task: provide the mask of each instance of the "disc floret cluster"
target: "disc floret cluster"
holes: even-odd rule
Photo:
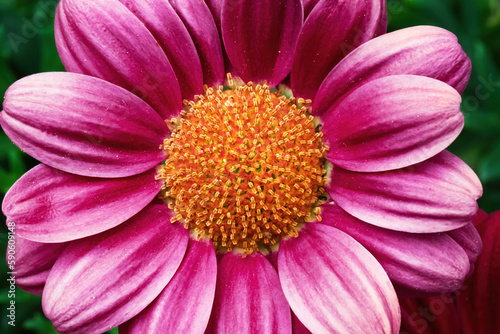
[[[237,86],[229,75],[228,90],[221,86],[217,89],[205,87],[204,95],[196,96],[194,101],[184,101],[185,107],[180,119],[171,119],[172,135],[165,139],[162,147],[169,156],[161,166],[157,178],[164,180],[162,197],[168,201],[175,214],[171,221],[180,221],[197,234],[198,238],[209,237],[217,250],[228,251],[238,248],[247,253],[271,247],[287,236],[297,236],[299,226],[313,216],[320,217],[319,205],[325,198],[324,184],[326,179],[325,156],[327,149],[322,140],[323,135],[310,112],[310,100],[288,98],[264,84],[255,85],[251,82]]]

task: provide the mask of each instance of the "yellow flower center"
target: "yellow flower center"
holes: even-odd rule
[[[165,139],[162,148],[169,156],[160,167],[157,178],[164,180],[162,195],[176,214],[172,221],[179,221],[196,233],[198,238],[207,237],[212,240],[216,250],[224,252],[240,249],[248,254],[260,250],[269,249],[284,237],[298,235],[297,228],[314,215],[319,216],[320,211],[318,206],[325,196],[323,187],[326,176],[324,155],[327,149],[322,140],[323,136],[310,113],[310,101],[290,99],[270,90],[267,85],[236,84],[228,74],[228,89],[205,88],[205,93],[190,102],[185,101],[185,110],[181,112],[181,119],[171,119],[172,136]]]

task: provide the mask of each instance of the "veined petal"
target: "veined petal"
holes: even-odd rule
[[[161,182],[155,180],[156,171],[152,170],[142,174],[122,179],[104,179],[84,177],[62,172],[44,165],[40,164],[28,172],[13,185],[6,195],[2,205],[2,209],[8,220],[16,223],[16,231],[22,237],[33,241],[50,243],[59,242],[64,242],[90,236],[110,229],[122,223],[136,214],[150,203],[161,189]]]
[[[357,47],[376,36],[382,11],[385,11],[385,0],[366,1],[362,0],[324,0],[319,2],[310,13],[305,22],[299,36],[291,74],[291,83],[295,96],[313,100],[317,91],[324,79],[340,60]]]
[[[151,205],[127,222],[114,229],[95,236],[71,243],[63,252],[52,268],[43,293],[42,304],[45,315],[52,321],[57,331],[61,333],[100,333],[109,330],[130,319],[140,312],[155,299],[169,282],[177,270],[185,254],[189,236],[187,230],[170,222],[171,212],[165,205]]]
[[[180,86],[183,99],[192,100],[194,95],[203,93],[203,74],[199,57],[195,46],[187,29],[168,1],[162,0],[149,0],[145,1],[125,0],[118,0],[123,4],[139,18],[159,43],[170,62],[178,80]]]
[[[407,74],[425,76],[443,81],[453,87],[460,93],[464,91],[471,73],[471,62],[457,41],[457,37],[450,32],[436,27],[421,26],[403,29],[380,36],[360,46],[340,62],[329,74],[321,86],[314,100],[313,111],[314,115],[321,115],[337,104],[350,92],[358,87],[378,78],[394,75]]]
[[[219,31],[221,31],[221,22],[222,8],[224,0],[205,0],[205,2],[210,10],[212,14],[215,23]]]
[[[190,34],[198,51],[203,71],[204,84],[211,86],[222,84],[224,80],[224,62],[222,50],[221,39],[215,22],[207,5],[204,1],[196,0],[168,0],[184,23]]]
[[[33,75],[19,80],[8,89],[5,95],[4,110],[0,115],[0,124],[11,140],[25,152],[41,162],[58,169],[74,174],[96,177],[122,177],[134,175],[144,172],[156,166],[165,158],[165,154],[158,148],[169,132],[168,128],[161,118],[148,104],[124,89],[99,79],[79,74],[51,72]]]
[[[172,279],[154,302],[133,319],[120,327],[120,333],[124,334],[131,333],[204,333],[210,317],[215,291],[217,272],[217,262],[213,244],[208,242],[190,240],[184,260]]]
[[[364,246],[378,261],[387,273],[392,282],[416,294],[428,295],[455,291],[461,286],[469,270],[469,260],[464,250],[446,234],[418,234],[393,231],[377,227],[363,222],[348,214],[337,205],[331,203],[322,205],[322,223],[332,226],[348,234]]]
[[[290,309],[281,289],[277,272],[269,262],[262,254],[258,253],[243,258],[241,254],[227,253],[223,257],[218,266],[217,285],[212,316],[213,328],[214,333],[235,333],[242,334],[265,333],[286,333],[291,334],[291,314]]]
[[[15,269],[16,285],[33,294],[41,295],[47,278],[53,265],[59,256],[69,243],[41,243],[30,241],[15,234],[15,243],[11,250],[10,242],[8,245],[6,255],[7,265],[13,263]]]
[[[456,139],[464,125],[464,117],[460,110],[461,97],[455,89],[440,81],[426,77],[409,75],[400,75],[381,78],[370,82],[352,92],[335,108],[326,113],[322,131],[329,146],[328,158],[333,164],[352,171],[372,172],[385,171],[409,166],[423,161],[442,151]]]
[[[205,2],[209,8],[211,12],[218,30],[222,46],[223,46],[222,37],[222,28],[221,23],[222,9],[224,0],[205,0]],[[224,73],[235,73],[234,69],[229,60],[227,54],[226,50],[223,48],[222,50],[224,62],[224,66],[225,70]],[[237,4],[237,1],[232,1],[231,4]]]
[[[174,71],[160,44],[136,16],[117,0],[62,0],[58,6],[55,19],[55,37],[60,57],[67,70],[73,72],[91,75],[116,84],[132,92],[142,98],[152,106],[162,117],[167,118],[177,114],[182,108],[182,101],[180,87]]]
[[[419,164],[402,169],[387,172],[373,173],[364,173],[352,172],[339,168],[334,168],[332,175],[331,182],[327,187],[330,196],[341,208],[357,218],[374,225],[393,230],[414,233],[433,233],[453,230],[464,226],[471,222],[477,210],[476,200],[481,196],[482,188],[478,178],[472,170],[463,162],[451,153],[444,151],[436,156]]]
[[[285,0],[281,1],[271,0],[256,1],[252,0],[244,0],[240,1],[224,1],[222,15],[222,35],[228,56],[237,73],[245,82],[251,81],[258,82],[267,81],[270,87],[274,87],[290,73],[296,43],[303,21],[303,8],[300,0]]]
[[[469,258],[471,264],[474,264],[482,250],[482,242],[481,237],[476,229],[472,223],[470,223],[461,228],[447,232],[448,235],[459,245],[463,248]]]
[[[396,294],[386,273],[373,256],[349,235],[332,227],[321,224],[306,224],[299,237],[281,241],[278,259],[279,276],[284,293],[293,311],[302,323],[313,333],[363,333],[369,328],[370,333],[397,333],[400,325],[400,311]]]

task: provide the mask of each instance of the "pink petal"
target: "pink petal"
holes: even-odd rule
[[[399,75],[377,79],[355,90],[334,109],[325,114],[324,126],[322,130],[330,147],[328,158],[333,164],[352,171],[375,172],[400,168],[424,161],[442,151],[456,139],[464,125],[464,117],[460,110],[461,97],[453,88],[440,81],[426,77],[407,75]]]
[[[210,10],[212,14],[215,23],[219,31],[221,30],[221,22],[222,8],[224,0],[205,0],[205,2]]]
[[[343,209],[357,218],[374,225],[392,230],[415,233],[433,233],[453,230],[464,226],[471,222],[477,210],[477,205],[476,201],[482,191],[481,185],[476,175],[466,164],[449,152],[444,151],[436,156],[419,164],[403,169],[393,171],[376,173],[362,173],[352,172],[334,167],[331,184],[327,186],[331,198]]]
[[[335,204],[330,203],[322,206],[323,223],[336,228],[348,234],[365,247],[380,263],[393,283],[415,294],[427,295],[455,291],[461,286],[469,270],[469,259],[461,247],[451,238],[445,234],[417,234],[392,231],[374,226],[361,221],[348,214]]]
[[[182,101],[180,87],[173,69],[160,44],[142,22],[122,4],[117,0],[62,0],[58,5],[55,21],[55,34],[57,47],[62,61],[68,71],[91,75],[116,84],[132,92],[146,101],[163,117],[167,118],[177,114],[182,108]]]
[[[199,57],[195,46],[187,30],[182,21],[168,2],[163,0],[142,1],[128,0],[118,0],[123,4],[141,20],[149,31],[159,43],[171,64],[179,83],[181,90],[183,99],[193,100],[194,95],[203,93],[203,74]]]
[[[169,282],[177,270],[186,251],[188,240],[188,231],[170,223],[171,212],[166,205],[151,205],[127,222],[114,229],[93,237],[73,242],[68,246],[54,265],[48,278],[43,295],[42,304],[45,315],[51,320],[58,332],[83,333],[99,333],[109,330],[130,319],[139,313],[155,299]]]
[[[380,12],[380,16],[378,20],[378,27],[376,32],[375,37],[377,37],[386,33],[387,32],[388,24],[388,16],[387,1],[381,1],[382,9]]]
[[[291,316],[290,309],[281,289],[277,272],[263,255],[259,253],[243,258],[241,254],[227,253],[223,257],[219,264],[218,271],[216,292],[212,317],[214,333],[236,333],[240,334],[267,333],[291,333]]]
[[[474,273],[466,281],[462,289],[456,292],[457,300],[457,309],[461,323],[462,330],[464,334],[487,334],[500,332],[500,287],[499,283],[500,279],[500,211],[496,211],[487,218],[476,225],[483,242],[483,250],[478,259]]]
[[[158,148],[169,132],[166,125],[154,110],[143,101],[121,88],[99,79],[78,74],[49,72],[26,77],[13,84],[5,94],[4,110],[0,115],[0,124],[11,140],[25,152],[40,161],[52,167],[74,174],[97,177],[122,177],[134,175],[144,172],[156,166],[165,158],[165,154]]]
[[[441,294],[440,296],[416,299],[417,298],[400,298],[400,302],[402,314],[402,319],[401,334],[454,334],[461,333],[457,313],[454,304],[454,297],[450,294]]]
[[[311,334],[311,333],[300,321],[295,314],[292,313],[292,326],[293,328],[292,333],[295,334]]]
[[[270,87],[274,87],[287,76],[291,68],[293,55],[303,19],[303,8],[300,0],[285,0],[281,1],[271,0],[256,1],[252,0],[243,0],[241,1],[225,1],[222,10],[222,35],[228,56],[237,73],[245,82],[250,81],[258,82],[267,81]]]
[[[471,62],[458,43],[455,35],[443,29],[435,27],[420,26],[408,28],[383,35],[368,42],[359,47],[342,60],[326,78],[319,90],[313,103],[313,112],[317,115],[321,115],[338,103],[350,92],[358,87],[378,78],[394,75],[408,74],[425,76],[443,81],[456,89],[461,93],[465,90],[471,71]]]
[[[320,0],[303,0],[304,10],[305,17],[308,17],[309,15]]]
[[[211,87],[222,84],[224,79],[224,62],[220,35],[214,20],[208,7],[204,1],[196,0],[168,0],[186,26],[197,48],[203,71],[204,83]]]
[[[486,212],[479,208],[473,220],[473,225],[477,227],[480,223],[489,218],[489,216]]]
[[[366,1],[362,0],[323,0],[316,5],[307,18],[301,31],[298,39],[296,52],[291,73],[292,88],[295,96],[310,99],[314,99],[317,91],[324,79],[337,63],[355,48],[374,37],[377,33],[382,11],[385,11],[385,0]]]
[[[16,222],[16,232],[24,238],[39,242],[64,242],[90,236],[110,229],[122,223],[140,211],[155,198],[161,188],[161,182],[155,180],[156,171],[152,170],[136,176],[120,179],[103,179],[83,177],[69,174],[41,164],[28,172],[16,182],[6,195],[2,205],[2,209],[8,220]]]
[[[468,277],[473,273],[474,269],[474,265],[478,257],[482,251],[483,246],[481,238],[478,231],[477,232],[476,226],[488,218],[488,214],[479,208],[471,224],[469,224],[459,229],[448,232],[448,235],[454,239],[465,251],[469,258],[471,267],[469,272]]]
[[[480,236],[478,232],[472,223],[470,223],[461,228],[447,232],[448,235],[463,248],[469,258],[471,264],[474,264],[482,250],[482,241]]]
[[[16,243],[8,243],[6,254],[7,264],[13,266],[12,270],[16,272],[16,285],[24,290],[34,294],[41,295],[47,278],[53,265],[59,256],[66,247],[68,243],[39,243],[28,240],[16,235],[14,239]],[[17,223],[15,227],[17,230]]]
[[[217,272],[217,262],[213,244],[209,242],[198,242],[190,239],[184,260],[172,279],[154,302],[133,319],[120,327],[120,333],[126,334],[131,333],[204,333],[210,317],[215,291]]]
[[[400,314],[398,300],[387,274],[373,256],[350,236],[334,228],[321,224],[307,224],[299,233],[299,237],[281,241],[278,262],[280,280],[285,295],[293,311],[302,323],[313,333],[364,333],[369,328],[369,333],[395,333],[400,327]]]

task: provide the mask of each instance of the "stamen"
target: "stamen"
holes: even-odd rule
[[[169,156],[160,167],[157,178],[164,181],[162,196],[175,212],[172,222],[179,221],[198,234],[197,238],[209,237],[218,251],[230,251],[238,247],[248,254],[276,244],[284,237],[295,237],[299,234],[296,228],[311,218],[321,220],[319,204],[325,199],[324,183],[326,178],[325,159],[327,148],[322,141],[322,134],[310,114],[310,100],[287,98],[271,91],[267,85],[256,85],[250,82],[245,85],[238,85],[229,73],[227,84],[230,89],[205,87],[205,93],[195,97],[195,101],[185,101],[181,119],[172,119],[166,123],[172,128],[172,136],[165,139],[162,148]]]

